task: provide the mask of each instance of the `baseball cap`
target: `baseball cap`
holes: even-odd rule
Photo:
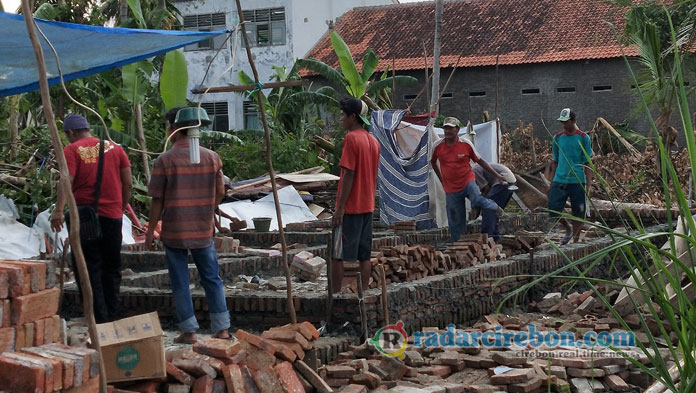
[[[454,127],[460,127],[460,122],[457,118],[453,117],[448,117],[444,119],[443,127],[449,126]]]
[[[76,114],[71,114],[65,118],[63,125],[63,131],[73,130],[77,130],[88,129],[90,128],[88,121],[82,115]]]
[[[574,111],[569,108],[564,108],[560,113],[559,117],[557,120],[562,122],[567,121],[571,119],[575,119],[576,115]]]
[[[349,97],[350,98],[343,99],[340,104],[342,111],[349,115],[352,114],[356,114],[362,120],[365,125],[370,125],[370,121],[368,115],[369,109],[366,103],[360,99]]]

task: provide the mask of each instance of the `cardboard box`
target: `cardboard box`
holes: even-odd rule
[[[163,338],[163,333],[157,313],[153,312],[111,322],[97,325],[97,331],[99,335],[101,348],[108,382],[127,381],[162,377],[166,377],[166,365]]]

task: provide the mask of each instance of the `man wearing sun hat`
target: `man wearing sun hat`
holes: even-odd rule
[[[368,107],[364,102],[356,98],[347,98],[340,101],[342,126],[347,131],[339,164],[341,169],[336,204],[332,222],[334,228],[334,261],[332,267],[332,293],[340,292],[343,278],[343,261],[359,262],[363,288],[367,288],[371,274],[372,215],[375,205],[375,197],[378,163],[379,165],[380,147],[378,141],[366,129],[370,124],[368,117]]]
[[[564,209],[567,199],[570,199],[572,215],[578,218],[584,218],[586,210],[585,189],[589,193],[589,189],[592,179],[592,172],[589,166],[585,165],[592,154],[591,142],[589,136],[577,128],[575,112],[569,108],[564,108],[557,120],[561,122],[563,130],[555,135],[552,142],[553,160],[552,166],[553,180],[548,195],[548,208],[552,217],[557,217]],[[568,231],[560,244],[567,244],[572,237],[576,243],[579,239],[582,222],[576,220],[572,220],[572,226],[564,219],[560,220]]]
[[[435,148],[432,155],[431,162],[434,171],[442,183],[446,196],[446,209],[450,235],[452,243],[456,242],[462,234],[466,233],[466,214],[465,199],[469,198],[472,207],[492,212],[499,216],[503,214],[503,210],[493,200],[483,197],[475,180],[475,174],[471,166],[470,161],[477,163],[502,184],[507,184],[504,178],[489,165],[486,161],[479,157],[471,143],[467,140],[461,140],[458,136],[460,125],[459,120],[453,117],[447,117],[443,125],[445,137]],[[437,164],[439,160],[439,168]]]

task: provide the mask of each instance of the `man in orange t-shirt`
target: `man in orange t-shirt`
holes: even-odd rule
[[[332,265],[332,293],[340,292],[344,273],[343,261],[360,262],[360,269],[363,288],[367,289],[371,272],[370,260],[372,237],[372,214],[374,210],[377,172],[379,162],[380,148],[378,141],[363,128],[369,125],[367,105],[359,99],[348,98],[341,101],[341,124],[348,132],[345,137],[340,163],[341,170],[336,204],[332,222],[334,228],[334,260],[338,262]]]
[[[431,164],[442,184],[446,195],[446,209],[452,243],[456,242],[466,231],[466,215],[465,198],[469,198],[472,206],[476,208],[496,212],[498,216],[502,215],[502,209],[493,201],[482,196],[480,191],[475,181],[475,174],[471,168],[470,159],[497,178],[500,183],[506,184],[505,179],[499,174],[484,160],[478,157],[471,143],[467,141],[461,141],[458,136],[460,121],[453,117],[447,117],[444,123],[445,139],[435,147],[432,155]],[[438,160],[440,164],[439,169],[437,164]]]

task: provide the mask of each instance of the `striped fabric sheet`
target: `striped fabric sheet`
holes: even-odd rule
[[[389,225],[397,221],[416,221],[417,229],[427,229],[436,227],[429,215],[428,178],[429,167],[428,158],[428,134],[425,133],[411,157],[402,158],[393,130],[398,126],[406,111],[400,110],[372,111],[372,123],[370,131],[380,143],[381,150],[377,181],[377,197],[379,202],[380,216],[382,223]]]

